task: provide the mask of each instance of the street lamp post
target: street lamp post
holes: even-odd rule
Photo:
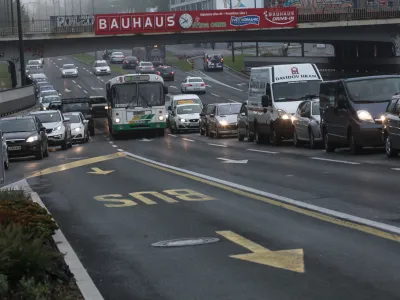
[[[19,45],[21,73],[21,86],[24,86],[26,82],[26,78],[25,61],[24,54],[23,35],[22,21],[21,12],[21,5],[20,0],[16,0],[17,10],[17,15],[18,31]]]

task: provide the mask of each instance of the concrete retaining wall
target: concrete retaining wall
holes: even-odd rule
[[[10,114],[14,113],[18,111],[32,107],[36,104],[36,100],[34,86],[29,84],[29,86],[19,87],[3,91],[0,91],[0,117]]]

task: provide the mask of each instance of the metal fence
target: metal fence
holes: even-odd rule
[[[342,21],[378,19],[383,19],[400,18],[400,7],[393,7],[382,6],[378,7],[358,8],[301,8],[297,9],[297,23],[321,22]],[[57,34],[83,33],[90,32],[94,32],[94,25],[74,25],[60,26],[51,20],[36,20],[32,21],[27,21],[22,23],[24,35],[28,36],[35,34]],[[16,26],[12,26],[8,23],[0,23],[0,36],[18,36],[18,30]]]

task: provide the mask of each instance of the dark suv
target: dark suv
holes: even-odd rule
[[[361,151],[363,147],[373,146],[374,147],[383,146],[382,133],[382,116],[386,109],[388,103],[392,98],[400,89],[400,76],[395,75],[391,76],[373,76],[344,79],[333,81],[322,82],[320,86],[321,131],[323,135],[324,139],[325,148],[327,152],[333,152],[337,148],[349,146],[352,153],[355,154]]]
[[[385,142],[385,147],[386,153],[388,157],[394,157],[399,155],[400,149],[400,95],[395,95],[387,107],[386,112],[382,118],[383,122],[383,138]]]
[[[156,70],[157,74],[161,76],[165,81],[169,80],[174,81],[174,72],[172,68],[173,67],[167,66],[162,65],[157,67],[156,66]]]
[[[122,67],[125,69],[136,69],[136,68],[139,63],[139,61],[137,57],[133,56],[128,56],[124,59]]]
[[[92,113],[90,101],[90,98],[83,97],[81,98],[76,98],[62,99],[61,104],[61,109],[60,109],[62,113],[73,112],[80,112],[84,115],[85,119],[89,121],[88,124],[90,135],[93,136],[95,135],[95,131],[94,120]]]

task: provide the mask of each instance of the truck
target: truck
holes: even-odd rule
[[[88,124],[90,135],[93,136],[95,135],[95,128],[94,119],[92,114],[92,110],[90,98],[88,97],[77,97],[75,98],[61,99],[61,105],[60,109],[62,113],[73,112],[81,112],[84,116],[87,121],[88,119]]]

